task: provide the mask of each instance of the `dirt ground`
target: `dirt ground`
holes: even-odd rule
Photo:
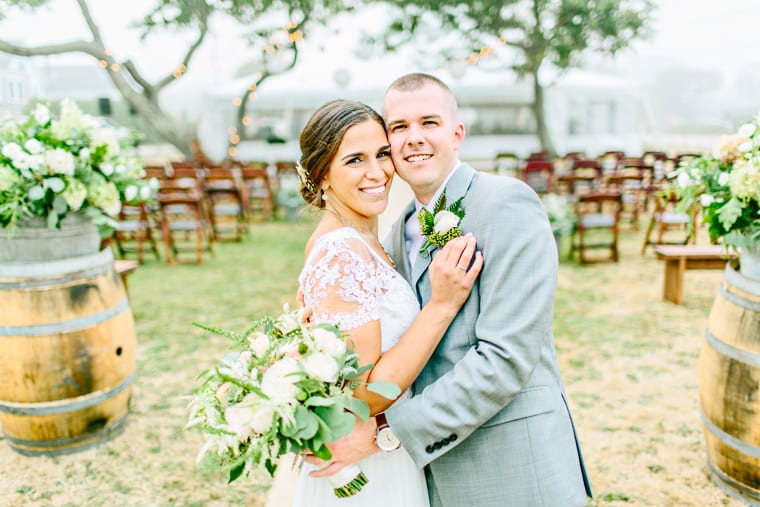
[[[740,502],[728,496],[709,479],[699,412],[698,361],[707,319],[722,273],[718,271],[687,271],[684,304],[679,307],[662,300],[663,265],[652,254],[638,255],[640,232],[624,234],[621,262],[582,267],[566,262],[561,265],[555,320],[555,333],[561,367],[595,496],[593,506],[742,506]],[[218,473],[198,470],[193,460],[200,438],[184,431],[186,386],[193,384],[198,362],[207,351],[200,350],[175,369],[154,374],[135,385],[133,410],[125,432],[110,443],[76,454],[50,458],[28,458],[15,453],[0,438],[0,505],[14,506],[49,505],[223,506],[230,505],[264,506],[270,481],[262,475],[227,486]],[[156,352],[140,349],[141,355]]]

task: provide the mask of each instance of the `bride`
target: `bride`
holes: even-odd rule
[[[403,397],[433,352],[459,309],[468,297],[482,266],[482,256],[475,252],[475,239],[470,235],[452,240],[437,252],[429,268],[433,294],[431,301],[421,309],[412,289],[399,274],[377,238],[378,217],[386,207],[394,169],[383,121],[377,112],[362,103],[337,99],[324,105],[313,114],[300,135],[301,157],[298,168],[304,200],[324,212],[306,246],[304,267],[298,279],[305,305],[313,310],[312,320],[335,322],[347,335],[347,342],[360,357],[360,364],[374,364],[354,394],[367,402],[373,415],[380,414],[394,402],[366,389],[367,382],[386,380],[401,387]],[[309,472],[320,467],[311,456],[301,469],[295,493],[294,506],[384,507],[388,505],[415,507],[428,506],[428,498],[424,475],[402,447],[392,440],[380,443],[383,449],[358,463],[368,480],[360,492],[349,498],[336,498],[330,480],[310,477]],[[368,422],[356,421],[373,433],[377,425],[373,417]]]

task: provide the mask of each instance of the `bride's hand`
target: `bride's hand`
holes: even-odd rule
[[[439,251],[435,255],[429,267],[429,276],[432,292],[431,301],[440,304],[447,304],[458,311],[467,299],[478,276],[483,266],[482,252],[476,251],[476,241],[471,232],[466,235],[451,240]]]

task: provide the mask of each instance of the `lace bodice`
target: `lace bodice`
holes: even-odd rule
[[[314,309],[314,320],[334,323],[346,332],[374,320],[380,320],[383,353],[396,343],[410,325],[419,311],[418,302],[407,282],[373,250],[354,228],[346,227],[325,234],[317,239],[298,279],[304,295],[305,305]]]

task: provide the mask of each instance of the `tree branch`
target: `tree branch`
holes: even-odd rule
[[[143,77],[139,72],[134,64],[131,60],[126,60],[123,64],[124,67],[136,83],[142,87],[149,96],[154,96],[156,91],[154,86]]]
[[[197,49],[201,46],[208,30],[208,23],[205,19],[200,23],[198,36],[195,42],[191,45],[182,61],[180,68],[186,68]],[[158,92],[176,79],[176,69],[175,71],[161,79],[153,86],[154,90]]]
[[[99,28],[93,19],[88,6],[85,0],[77,0],[77,2],[88,27],[93,36],[93,41],[97,45],[104,48],[104,46],[101,35],[100,36]]]
[[[21,56],[39,56],[54,55],[75,52],[81,52],[92,56],[96,58],[102,58],[102,53],[91,42],[80,40],[57,44],[32,47],[19,46],[6,41],[0,40],[0,52]]]

